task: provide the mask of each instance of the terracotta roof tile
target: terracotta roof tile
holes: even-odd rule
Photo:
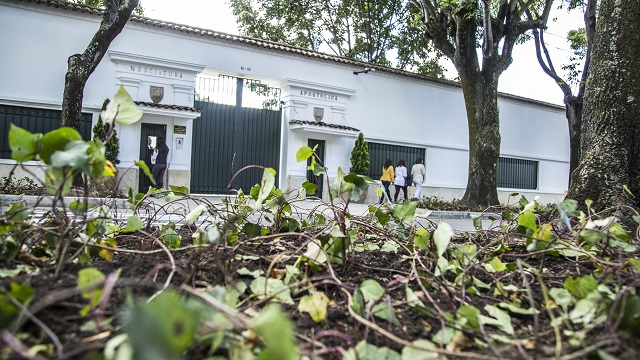
[[[142,106],[172,110],[185,111],[197,113],[201,113],[201,110],[192,107],[176,105],[162,104],[151,103],[149,102],[135,101],[135,104]]]
[[[309,125],[322,127],[326,127],[335,129],[359,132],[360,130],[349,126],[343,125],[333,124],[329,123],[312,121],[296,120],[292,120],[288,122],[290,123],[288,124],[300,125]]]
[[[353,65],[357,69],[367,67],[380,71],[393,74],[460,88],[460,84],[454,81],[436,78],[404,70],[396,69],[343,57],[318,52],[280,43],[237,35],[234,35],[206,29],[154,19],[132,15],[130,21],[150,26],[165,28],[171,30],[244,44],[316,58],[349,65]],[[102,10],[85,5],[79,4],[75,4],[59,0],[17,0],[22,2],[39,4],[67,10],[98,15],[102,15]],[[524,102],[559,109],[564,109],[563,106],[549,103],[500,92],[498,96]]]

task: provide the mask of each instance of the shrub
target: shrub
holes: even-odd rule
[[[360,132],[353,149],[351,155],[351,165],[350,172],[360,175],[369,176],[369,170],[370,162],[367,142],[364,139],[363,133]]]
[[[93,138],[101,140],[105,145],[105,158],[110,161],[114,166],[120,163],[118,158],[119,154],[119,141],[115,127],[112,131],[114,132],[107,142],[106,140],[109,133],[109,126],[103,123],[101,116],[100,115],[96,124],[93,128]],[[106,99],[103,104],[102,110],[105,110],[110,100]]]

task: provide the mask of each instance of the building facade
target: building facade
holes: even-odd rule
[[[297,48],[280,44],[134,16],[111,45],[109,51],[86,84],[83,108],[83,136],[89,137],[91,124],[96,123],[102,102],[123,85],[145,114],[138,124],[117,127],[120,140],[120,174],[122,187],[143,190],[148,185],[133,166],[137,159],[145,159],[148,139],[164,136],[170,149],[166,184],[188,186],[195,193],[226,193],[228,189],[242,187],[245,193],[262,171],[249,165],[269,166],[277,170],[278,186],[294,196],[302,183],[309,178],[305,163],[296,162],[295,153],[303,145],[316,146],[331,180],[339,167],[348,172],[350,153],[358,134],[362,131],[368,143],[372,161],[371,176],[377,178],[384,159],[406,159],[409,169],[418,156],[424,158],[427,172],[423,193],[449,199],[462,197],[466,186],[468,163],[468,136],[466,115],[462,91],[456,83]],[[5,50],[0,63],[0,122],[5,128],[0,163],[0,175],[5,176],[13,165],[6,137],[9,122],[13,122],[34,132],[43,132],[58,125],[68,56],[83,52],[101,22],[100,11],[83,6],[54,0],[33,1],[0,0],[0,47]],[[569,143],[567,124],[562,107],[501,93],[499,101],[502,142],[499,166],[499,190],[501,201],[516,192],[532,197],[538,195],[547,203],[562,198],[568,185]],[[39,163],[34,161],[26,164],[38,173]]]

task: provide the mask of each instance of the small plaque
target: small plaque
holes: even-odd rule
[[[174,134],[186,134],[186,126],[174,125]]]

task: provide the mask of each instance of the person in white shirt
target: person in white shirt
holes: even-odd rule
[[[404,159],[400,159],[395,169],[395,177],[394,184],[395,188],[394,201],[397,203],[400,190],[402,189],[404,196],[404,201],[408,201],[407,190],[408,184],[407,177],[408,175],[405,161]]]
[[[411,175],[413,184],[416,188],[415,196],[418,200],[422,200],[422,185],[424,181],[426,176],[426,172],[423,159],[420,157],[418,157],[415,162],[411,170]]]

